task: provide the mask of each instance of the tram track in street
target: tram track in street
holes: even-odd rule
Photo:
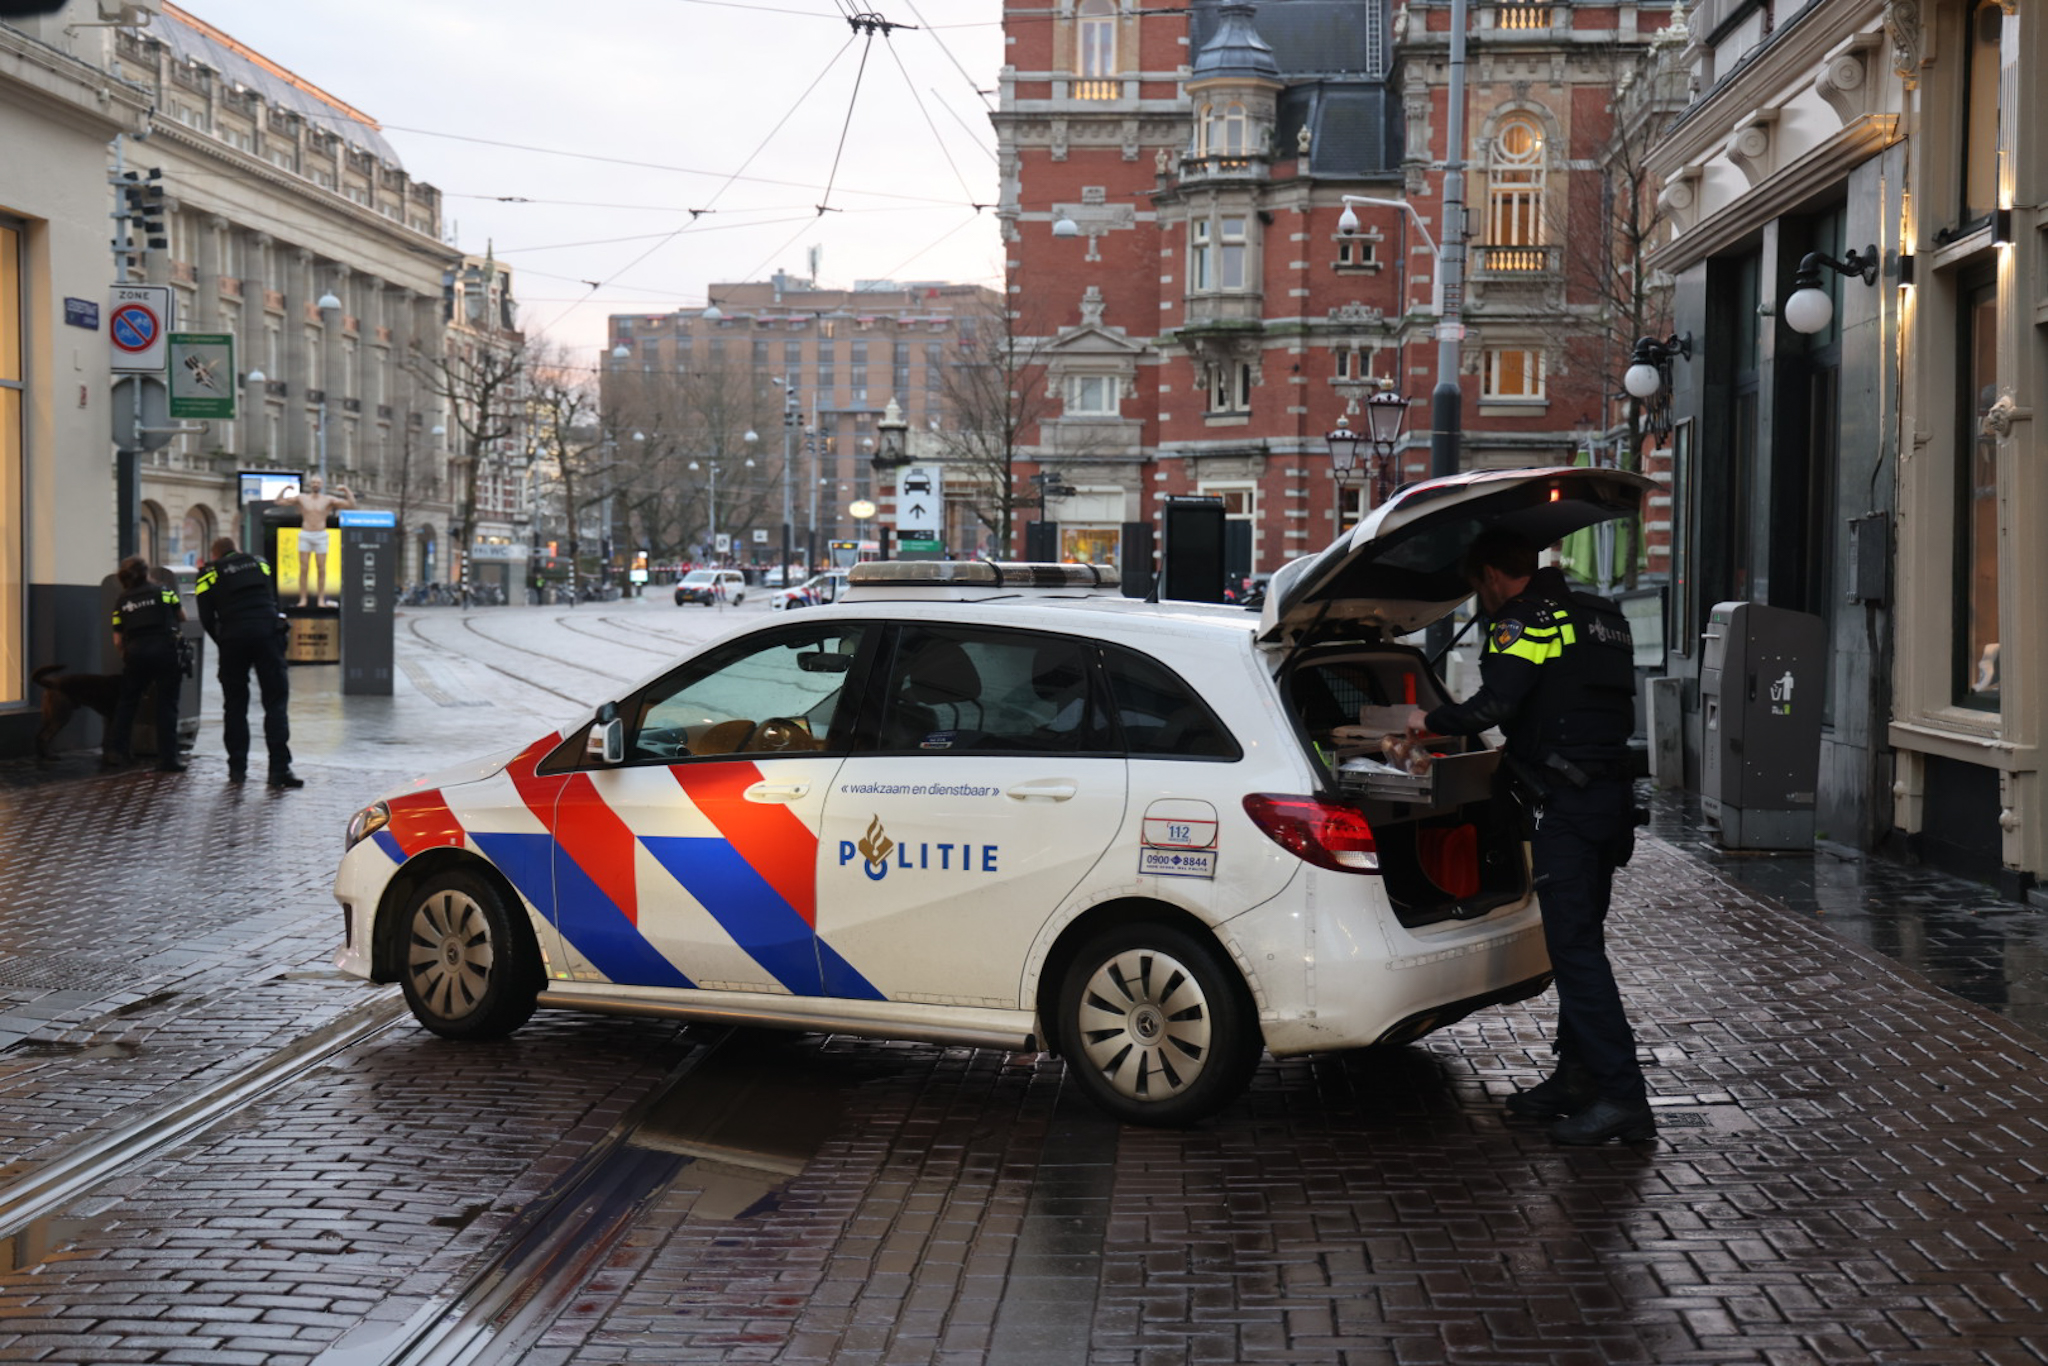
[[[66,1207],[104,1184],[125,1175],[176,1144],[235,1115],[314,1070],[334,1054],[375,1037],[407,1017],[405,1001],[395,989],[346,1012],[324,1026],[155,1113],[108,1130],[0,1187],[0,1269],[16,1269],[40,1258],[35,1254],[45,1241],[38,1229]]]
[[[676,642],[676,648],[665,649],[601,635],[577,625],[567,617],[557,617],[556,624],[569,632],[608,644],[674,659],[682,642]],[[614,625],[619,631],[638,630],[644,633],[648,628],[638,625],[631,627],[619,625],[614,618],[598,617],[599,624]]]
[[[734,1026],[701,1026],[701,1041],[621,1116],[609,1132],[562,1172],[546,1197],[532,1202],[471,1266],[450,1294],[429,1300],[401,1324],[367,1323],[314,1358],[312,1366],[469,1366],[474,1362],[519,1360],[580,1293],[626,1235],[689,1166],[717,1150],[678,1141],[664,1132],[666,1115],[698,1108],[691,1089],[700,1072],[711,1072],[711,1090],[730,1080],[716,1076],[723,1052],[740,1031]]]
[[[580,708],[591,706],[589,699],[575,695],[536,681],[526,674],[457,649],[443,642],[435,640],[420,629],[420,620],[416,618],[408,620],[408,629],[422,645],[443,655],[463,660],[502,675],[530,688],[547,693]],[[511,645],[476,632],[481,637],[505,649],[520,650],[521,647]],[[598,673],[585,666],[576,666],[586,672]],[[552,659],[535,651],[521,651]],[[604,676],[621,682],[614,674]]]

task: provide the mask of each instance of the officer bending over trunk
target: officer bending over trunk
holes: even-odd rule
[[[1487,618],[1480,689],[1467,701],[1409,713],[1408,731],[1470,736],[1499,725],[1507,739],[1504,762],[1539,809],[1532,845],[1534,877],[1558,999],[1557,1070],[1544,1081],[1507,1099],[1511,1114],[1557,1120],[1548,1131],[1554,1142],[1575,1144],[1649,1140],[1657,1132],[1629,1024],[1605,949],[1604,932],[1614,872],[1633,852],[1634,808],[1627,742],[1634,725],[1635,678],[1629,625],[1611,601],[1571,589],[1557,568],[1538,568],[1538,548],[1512,532],[1496,529],[1480,534],[1461,564]]]

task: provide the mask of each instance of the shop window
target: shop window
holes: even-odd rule
[[[1999,541],[1998,439],[1983,423],[1998,397],[1999,358],[1996,280],[1982,277],[1965,289],[1958,356],[1964,393],[1956,408],[1968,424],[1958,434],[1956,548],[1957,703],[1966,707],[1997,712],[2001,700]]]
[[[1968,227],[1988,220],[1998,205],[1999,179],[1999,84],[2004,10],[2000,0],[1978,0],[1971,8],[1967,46],[1964,134],[1961,162],[1963,170],[1961,222]]]
[[[1490,349],[1485,350],[1482,396],[1489,399],[1540,400],[1545,397],[1545,365],[1542,351],[1526,349]]]

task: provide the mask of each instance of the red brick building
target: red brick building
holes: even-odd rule
[[[1412,0],[1395,13],[1386,0],[1264,0],[1263,4],[1168,0],[1052,0],[1046,7],[1011,8],[998,128],[1012,307],[1018,329],[1034,339],[1051,403],[1029,453],[1072,492],[1045,507],[1061,556],[1141,569],[1168,495],[1210,495],[1227,503],[1234,572],[1265,572],[1327,543],[1371,503],[1364,470],[1339,490],[1323,435],[1343,418],[1363,430],[1362,399],[1388,383],[1411,401],[1393,483],[1427,474],[1429,395],[1437,381],[1435,329],[1450,5]],[[1614,323],[1613,181],[1600,170],[1609,150],[1614,92],[1668,5],[1474,3],[1468,68],[1466,197],[1470,240],[1462,354],[1463,468],[1568,462],[1589,445],[1619,449],[1623,413],[1608,401],[1628,363],[1627,326]],[[1357,205],[1358,232],[1339,232],[1345,194],[1408,202],[1415,209]]]

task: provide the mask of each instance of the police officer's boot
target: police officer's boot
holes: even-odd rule
[[[1598,1099],[1598,1089],[1590,1072],[1581,1064],[1571,1058],[1560,1058],[1558,1066],[1551,1076],[1538,1084],[1510,1095],[1505,1102],[1505,1108],[1512,1114],[1528,1118],[1547,1119],[1577,1114]]]

